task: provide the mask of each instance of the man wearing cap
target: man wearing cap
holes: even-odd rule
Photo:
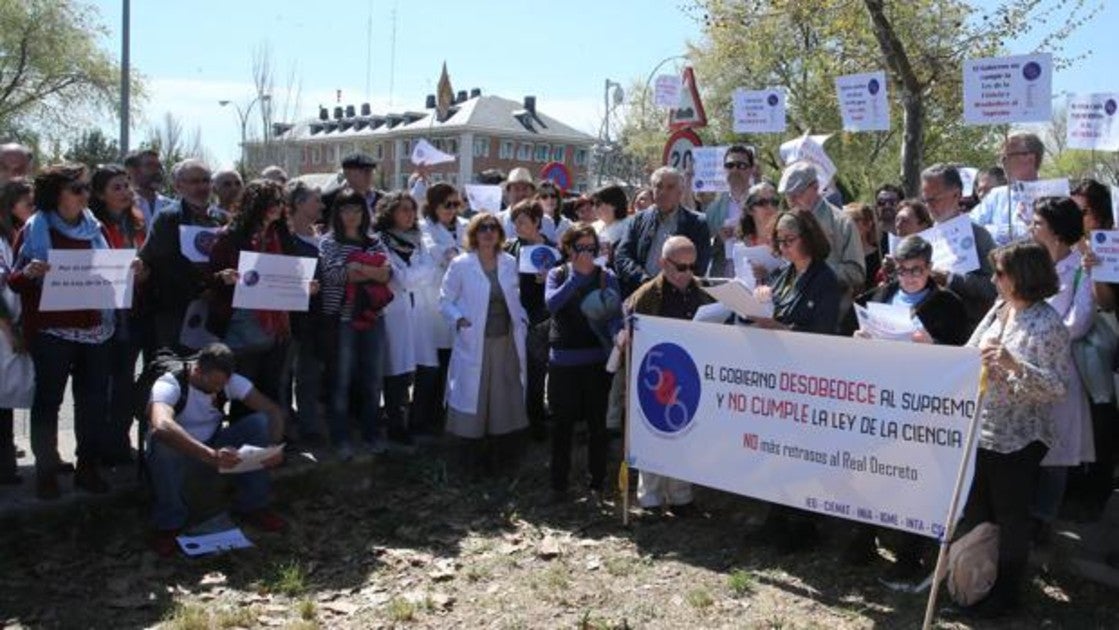
[[[630,295],[640,286],[661,272],[661,249],[671,236],[684,236],[691,240],[696,250],[695,268],[702,274],[708,269],[710,263],[711,239],[706,220],[698,213],[688,210],[680,205],[684,192],[684,175],[677,169],[665,166],[654,171],[650,179],[653,196],[653,205],[635,215],[616,248],[614,265],[624,296]]]
[[[374,215],[375,207],[380,198],[380,193],[373,186],[373,174],[377,164],[373,158],[364,152],[357,152],[345,156],[342,161],[343,176],[348,186],[365,198],[367,210],[372,221]]]
[[[805,161],[796,161],[786,168],[779,183],[778,192],[785,195],[789,207],[795,210],[812,213],[828,238],[832,248],[827,261],[838,277],[847,297],[845,304],[849,305],[851,297],[861,291],[865,280],[865,260],[859,233],[840,209],[829,203],[820,193],[820,186],[815,165]],[[841,306],[840,320],[845,307]]]
[[[1005,141],[999,158],[1009,184],[993,188],[970,213],[972,221],[986,228],[999,246],[1018,240],[1029,237],[1029,224],[1032,217],[1032,207],[1027,207],[1028,201],[1012,191],[1015,183],[1037,181],[1045,149],[1044,144],[1037,135],[1030,133],[1016,133],[1009,135]]]
[[[755,157],[752,148],[741,145],[732,145],[726,152],[723,160],[729,192],[721,193],[711,205],[704,212],[709,231],[714,237],[714,244],[711,254],[711,266],[710,275],[717,277],[734,277],[734,268],[726,258],[727,245],[736,240],[735,233],[744,209],[744,204],[754,180],[755,168]],[[767,226],[758,226],[760,232]]]
[[[502,222],[506,235],[515,235],[516,231],[511,216],[510,209],[523,200],[531,198],[535,194],[536,185],[533,177],[528,169],[523,167],[517,167],[511,170],[503,185],[505,196],[505,209],[498,213],[498,217]],[[554,220],[545,213],[543,216],[540,231],[549,241],[556,242],[556,228]]]

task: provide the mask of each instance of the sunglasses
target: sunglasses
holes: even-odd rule
[[[882,206],[892,206],[897,204],[899,200],[893,197],[884,197],[876,200],[876,205],[881,207]]]
[[[572,248],[577,254],[586,253],[590,253],[592,254],[597,252],[597,248],[593,245],[576,245]]]
[[[746,170],[752,168],[753,164],[748,162],[740,161],[729,161],[724,163],[724,168],[727,170]]]
[[[918,277],[926,272],[926,267],[922,266],[899,266],[897,268],[897,275],[900,277]]]
[[[73,194],[78,195],[89,194],[91,191],[90,183],[78,181],[79,182],[73,182],[68,185],[66,189]]]
[[[665,259],[676,271],[680,273],[691,272],[695,272],[698,266],[694,263],[678,263],[669,259]]]
[[[479,233],[486,232],[497,232],[501,227],[496,223],[480,223],[477,229]]]
[[[537,198],[542,200],[545,199],[557,199],[558,197],[557,195],[553,194],[543,193],[545,194],[540,194],[536,196]]]
[[[775,243],[780,247],[789,247],[799,240],[800,236],[787,236],[789,237],[779,238],[775,239]]]
[[[779,201],[776,199],[760,199],[753,203],[751,207],[767,206],[774,207],[779,207]]]
[[[444,207],[450,209],[455,210],[460,209],[464,204],[460,201],[451,201],[443,204]]]

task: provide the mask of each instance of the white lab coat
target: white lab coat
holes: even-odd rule
[[[395,297],[383,310],[386,327],[387,351],[385,355],[385,376],[395,376],[415,371],[417,365],[438,366],[435,340],[422,314],[434,307],[425,304],[432,294],[428,286],[439,282],[438,269],[431,257],[428,244],[425,238],[421,238],[420,244],[413,253],[408,263],[390,248],[386,248],[393,273],[389,285]]]
[[[420,226],[425,235],[425,242],[430,243],[430,254],[438,269],[435,282],[429,283],[425,288],[429,295],[425,301],[425,317],[432,332],[437,349],[450,349],[453,343],[454,325],[449,326],[439,310],[439,295],[442,279],[452,259],[466,249],[466,228],[469,221],[459,216],[456,220],[457,241],[450,231],[437,222],[422,220]]]
[[[1051,412],[1057,432],[1057,441],[1049,449],[1040,465],[1062,467],[1095,461],[1095,449],[1090,407],[1076,364],[1070,357],[1068,363],[1070,371],[1066,376],[1068,385],[1065,397],[1052,405]],[[1094,321],[1095,307],[1092,295],[1092,280],[1088,274],[1081,272],[1080,281],[1076,282],[1076,275],[1082,264],[1080,254],[1075,250],[1055,265],[1060,284],[1059,291],[1046,300],[1062,317],[1071,342],[1083,338],[1089,331]],[[1077,285],[1074,293],[1073,284]]]
[[[464,253],[452,260],[443,279],[440,295],[440,309],[448,324],[454,327],[459,318],[465,317],[472,325],[455,332],[446,389],[446,403],[450,407],[467,414],[476,414],[481,377],[483,347],[485,342],[485,327],[489,305],[490,285],[476,253]],[[519,360],[522,386],[525,382],[526,366],[525,343],[528,318],[519,298],[519,281],[516,258],[501,251],[498,255],[498,277],[510,315],[512,327],[511,331]]]

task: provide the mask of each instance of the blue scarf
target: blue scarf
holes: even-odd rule
[[[52,246],[50,235],[51,228],[69,239],[90,241],[92,249],[110,249],[101,230],[101,224],[88,208],[83,210],[80,220],[77,224],[68,224],[55,212],[38,211],[31,216],[24,227],[24,239],[17,257],[17,268],[21,268],[33,260],[48,261],[48,253]]]

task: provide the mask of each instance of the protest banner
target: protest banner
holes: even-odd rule
[[[190,225],[180,225],[180,250],[183,256],[194,263],[209,263],[212,248],[217,239],[217,235],[221,228],[206,227]]]
[[[131,309],[134,280],[132,265],[136,257],[136,249],[59,250],[51,248],[48,252],[49,270],[43,279],[43,286],[39,307],[39,311],[60,311],[94,309]]]
[[[1098,264],[1091,271],[1091,279],[1096,282],[1119,282],[1119,230],[1093,230],[1090,235],[1090,242],[1091,250],[1098,259]]]
[[[753,133],[783,133],[787,128],[786,113],[786,97],[784,88],[771,88],[763,90],[749,90],[740,87],[734,91],[732,98],[732,109],[733,131],[740,134]]]
[[[654,106],[667,108],[676,106],[680,99],[681,82],[680,77],[672,75],[660,75],[656,77],[654,87]]]
[[[239,253],[238,278],[234,291],[232,304],[234,308],[282,311],[308,311],[311,284],[318,260],[314,258],[269,254],[243,251]]]
[[[503,191],[501,186],[495,185],[465,184],[465,189],[470,208],[478,212],[495,213],[500,211],[503,197]]]
[[[1066,121],[1066,142],[1068,148],[1089,150],[1112,151],[1119,151],[1119,123],[1115,122],[1119,108],[1119,93],[1104,93],[1102,94],[1070,95],[1067,102]]]
[[[835,79],[836,89],[844,131],[853,132],[876,131],[888,131],[890,127],[890,115],[885,71],[841,76]]]
[[[633,322],[627,450],[628,467],[797,508],[935,538],[943,537],[954,496],[962,506],[970,479],[974,465],[973,430],[978,416],[979,350],[926,344],[888,344],[856,339],[638,316]]]
[[[692,150],[692,155],[694,162],[693,188],[695,192],[725,192],[729,190],[725,170],[723,166],[726,152],[729,146],[717,146],[715,147],[697,147]]]
[[[441,151],[425,139],[419,138],[416,142],[410,157],[411,163],[418,166],[425,165],[436,165],[455,161],[456,157],[454,155]]]
[[[1049,53],[966,60],[962,65],[963,78],[964,122],[969,125],[983,125],[1028,122],[1049,122],[1051,115],[1052,58]]]

